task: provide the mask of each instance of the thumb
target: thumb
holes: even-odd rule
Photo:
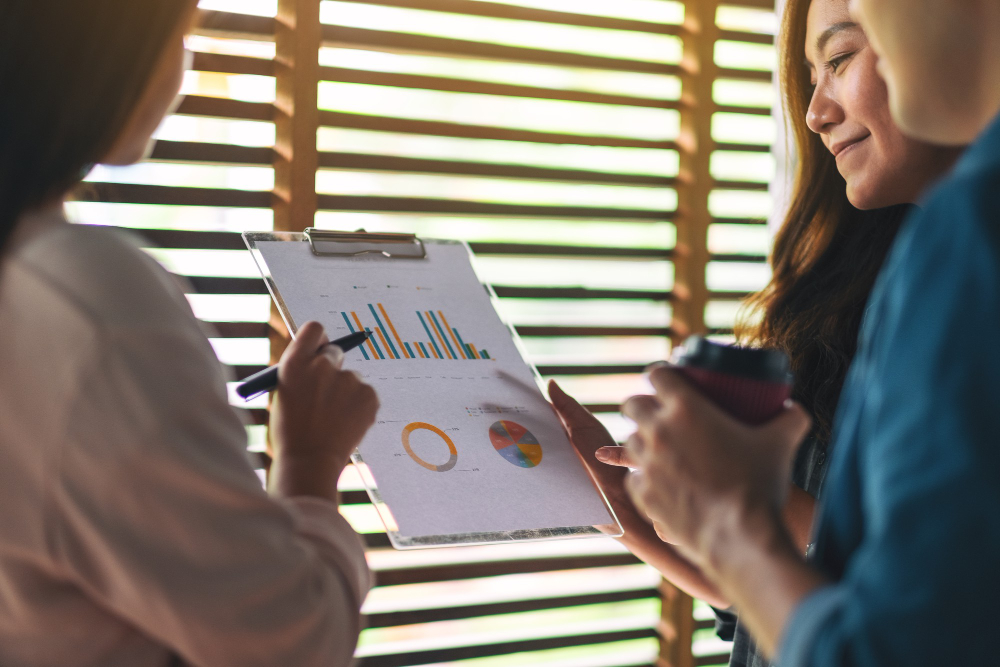
[[[553,405],[566,425],[571,428],[575,425],[579,425],[585,422],[597,421],[595,417],[577,401],[566,393],[555,380],[550,380],[548,387],[551,400]]]
[[[327,342],[323,326],[317,322],[308,322],[300,328],[297,335],[288,347],[282,357],[283,364],[289,364],[304,363],[315,356],[316,352],[323,344]]]

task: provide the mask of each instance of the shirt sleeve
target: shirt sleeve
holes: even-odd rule
[[[246,431],[228,402],[225,383],[214,353],[188,312],[188,326],[134,327],[111,333],[96,352],[89,377],[81,378],[80,397],[72,419],[48,513],[52,550],[66,577],[94,600],[193,665],[219,667],[350,665],[360,630],[360,607],[370,584],[362,543],[331,502],[316,498],[272,499],[264,492],[246,453]]]
[[[843,667],[993,664],[996,642],[974,619],[992,616],[1000,586],[1000,401],[997,397],[1000,361],[993,339],[1000,327],[1000,246],[996,224],[1000,211],[981,199],[983,190],[974,183],[937,197],[913,224],[910,246],[883,292],[881,324],[868,340],[868,386],[852,385],[852,391],[865,390],[865,395],[851,397],[864,403],[858,427],[857,477],[861,480],[863,535],[859,547],[849,555],[842,579],[808,597],[793,614],[779,651],[780,664]]]

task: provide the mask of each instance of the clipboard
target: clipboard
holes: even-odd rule
[[[406,549],[491,544],[593,536],[619,536],[624,533],[605,496],[586,471],[542,391],[542,377],[526,360],[525,349],[515,329],[500,318],[495,291],[476,277],[474,256],[466,242],[420,238],[412,234],[348,232],[308,229],[304,232],[249,232],[242,234],[289,331],[294,335],[306,320],[323,321],[330,338],[365,328],[373,332],[372,340],[345,361],[345,367],[360,373],[379,391],[383,401],[377,424],[351,457],[394,549]]]

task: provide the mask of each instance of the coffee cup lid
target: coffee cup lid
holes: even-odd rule
[[[672,361],[676,366],[696,368],[768,382],[779,383],[788,383],[792,380],[788,356],[781,350],[752,348],[727,345],[713,342],[701,336],[691,336],[675,352]]]

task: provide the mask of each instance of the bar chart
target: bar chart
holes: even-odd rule
[[[395,324],[382,303],[368,303],[366,312],[346,311],[341,313],[351,333],[367,330],[373,334],[365,345],[360,348],[364,359],[368,361],[384,361],[410,359],[483,361],[492,359],[487,350],[478,348],[472,343],[464,340],[458,328],[452,326],[442,310],[413,311],[415,316],[408,322],[408,328],[426,335],[420,340],[404,340]]]

